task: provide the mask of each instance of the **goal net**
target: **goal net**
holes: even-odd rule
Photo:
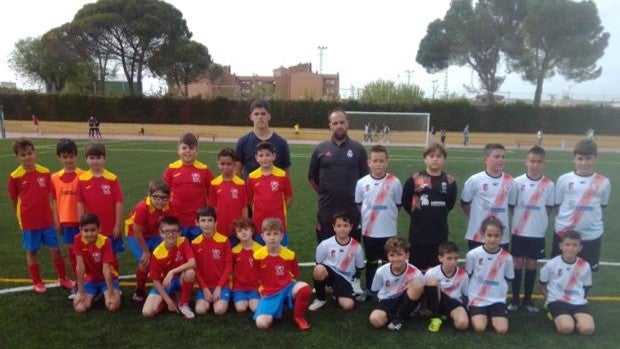
[[[366,143],[400,143],[427,146],[431,140],[430,117],[430,113],[395,112],[346,111],[350,121],[349,135],[361,142]]]

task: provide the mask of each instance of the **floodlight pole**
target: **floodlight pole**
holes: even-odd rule
[[[320,57],[319,74],[322,74],[323,72],[323,61],[324,51],[329,47],[325,46],[318,46],[319,54]]]
[[[407,75],[407,85],[410,85],[410,80],[411,76],[414,72],[414,70],[405,70],[405,72]]]
[[[3,105],[0,105],[0,123],[1,137],[2,139],[6,139],[6,135],[5,122],[3,110]]]

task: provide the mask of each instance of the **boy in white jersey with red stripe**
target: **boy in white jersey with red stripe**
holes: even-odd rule
[[[448,316],[453,320],[454,326],[457,330],[462,331],[466,330],[469,325],[469,321],[468,314],[464,306],[464,300],[467,296],[469,285],[469,278],[465,269],[458,267],[459,251],[458,246],[450,240],[439,245],[438,250],[438,258],[441,264],[427,270],[425,274],[426,283],[425,292],[428,308],[432,313],[432,317],[428,329],[431,332],[438,332],[441,326],[442,322],[441,316]]]
[[[578,255],[589,263],[593,272],[598,270],[602,236],[604,232],[603,215],[603,209],[608,205],[611,187],[609,179],[595,172],[595,167],[597,159],[597,145],[592,139],[585,139],[578,142],[573,151],[575,167],[575,171],[564,174],[557,180],[555,194],[555,202],[557,213],[553,245],[552,256],[560,255],[559,242],[564,233],[569,230],[577,230],[581,234],[583,248]]]
[[[499,335],[508,333],[509,324],[507,314],[506,301],[508,282],[514,278],[514,273],[512,256],[500,246],[504,229],[503,223],[497,217],[491,216],[483,220],[480,230],[485,244],[469,251],[466,256],[466,270],[469,275],[469,281],[468,297],[472,328],[477,332],[485,331],[490,317],[492,326]]]
[[[554,198],[554,183],[547,177],[543,175],[546,154],[543,148],[536,146],[530,149],[525,160],[526,173],[515,179],[509,204],[513,214],[512,225],[511,253],[514,259],[514,278],[512,282],[512,300],[508,307],[509,311],[517,311],[522,304],[527,311],[536,313],[540,310],[532,303],[532,295],[536,276],[537,260],[545,257],[545,236],[548,225],[548,215],[553,212]],[[520,293],[522,278],[524,289],[524,296],[521,303]],[[525,269],[525,274],[523,278],[523,269]]]
[[[594,318],[588,313],[586,293],[592,284],[592,274],[588,262],[578,257],[578,253],[582,250],[581,236],[577,231],[569,230],[562,237],[558,247],[561,251],[561,255],[549,260],[541,270],[540,276],[541,290],[545,299],[545,303],[559,333],[566,334],[572,334],[576,329],[579,334],[591,335],[595,329]]]
[[[392,174],[386,172],[388,165],[388,154],[386,148],[381,145],[376,145],[371,148],[368,160],[369,174],[358,180],[355,191],[355,201],[361,211],[362,221],[362,237],[364,245],[364,251],[368,261],[366,268],[366,292],[358,300],[364,300],[368,296],[375,273],[381,261],[385,261],[387,257],[384,247],[389,238],[397,235],[397,228],[398,212],[401,206],[402,188],[400,180]]]
[[[484,242],[480,229],[482,221],[489,216],[495,216],[503,223],[504,231],[502,232],[500,246],[504,249],[508,250],[510,235],[508,229],[508,206],[510,191],[513,181],[512,175],[502,172],[505,160],[505,146],[495,143],[485,144],[483,160],[486,170],[473,175],[465,182],[461,197],[461,206],[465,213],[469,218],[468,225],[465,238],[466,238],[470,250],[482,245]]]
[[[365,261],[364,253],[360,243],[350,236],[352,228],[352,223],[351,219],[346,212],[342,211],[335,214],[332,218],[332,225],[335,235],[321,242],[316,250],[316,265],[313,271],[314,284],[317,297],[309,307],[309,311],[316,311],[325,305],[326,301],[325,286],[329,285],[333,288],[333,292],[341,308],[345,310],[349,310],[353,309],[355,302],[355,295],[352,284],[353,280],[359,272],[364,267]]]
[[[414,311],[424,291],[425,278],[422,272],[408,262],[410,245],[406,239],[396,236],[388,239],[385,245],[385,249],[389,263],[378,268],[374,277],[371,290],[377,293],[378,305],[371,313],[369,319],[373,328],[381,328],[387,325],[388,330],[397,331],[402,329],[404,320]]]

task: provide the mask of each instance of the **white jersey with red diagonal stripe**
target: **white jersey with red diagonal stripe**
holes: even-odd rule
[[[602,217],[602,207],[608,205],[611,187],[609,179],[599,174],[593,174],[589,176],[583,176],[579,175],[574,172],[570,172],[561,176],[556,183],[555,198],[555,205],[559,205],[559,211],[555,221],[555,232],[561,234],[568,230],[577,230],[581,235],[583,241],[598,239],[604,233],[604,227]]]
[[[526,173],[514,179],[513,189],[514,194],[509,196],[511,200],[509,203],[514,209],[511,232],[515,235],[526,237],[540,238],[544,238],[548,227],[548,220],[547,207],[554,207],[554,184],[548,177],[544,176],[536,180],[529,178]]]
[[[382,179],[375,179],[369,174],[357,181],[355,193],[355,203],[361,204],[362,226],[362,234],[369,237],[380,238],[395,236],[397,233],[397,228],[398,208],[401,204],[402,188],[400,180],[391,174],[387,173]]]
[[[365,264],[365,259],[363,249],[360,243],[351,237],[347,244],[341,244],[337,241],[335,236],[332,237],[321,242],[316,250],[316,262],[328,266],[337,273],[347,280],[352,280],[357,268],[358,269],[362,269]]]
[[[426,271],[425,275],[425,279],[433,278],[439,280],[439,285],[441,292],[452,298],[461,302],[463,298],[468,295],[469,283],[469,278],[465,269],[458,267],[453,275],[447,276],[444,272],[441,265],[438,265]]]
[[[466,235],[466,239],[478,242],[483,242],[480,232],[482,221],[489,216],[495,216],[502,221],[505,227],[502,236],[501,244],[508,244],[510,240],[509,234],[508,215],[508,205],[513,179],[510,174],[504,173],[497,177],[490,176],[485,170],[473,175],[465,182],[461,197],[461,201],[470,205],[470,211],[468,225]]]
[[[395,298],[399,296],[405,292],[409,283],[416,278],[424,278],[424,274],[414,266],[408,263],[407,264],[405,270],[401,273],[397,275],[394,274],[391,268],[391,262],[378,268],[374,277],[371,289],[374,292],[378,292],[376,297],[380,300]]]
[[[560,254],[547,262],[541,270],[539,279],[541,283],[546,284],[548,293],[544,304],[556,301],[560,301],[576,305],[582,305],[587,303],[585,296],[585,287],[590,287],[592,284],[592,274],[590,266],[586,261],[578,257],[574,263],[566,263]]]
[[[469,287],[468,291],[469,305],[480,307],[487,306],[496,303],[505,303],[508,289],[508,284],[506,279],[514,279],[513,259],[509,253],[502,249],[494,253],[490,253],[485,250],[484,246],[480,246],[466,253],[466,270],[469,275]]]

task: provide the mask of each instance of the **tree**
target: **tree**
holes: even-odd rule
[[[395,82],[387,80],[378,80],[366,84],[363,89],[360,97],[360,101],[366,103],[378,103],[407,104],[416,102],[422,100],[424,96],[424,92],[417,85],[397,84]]]
[[[188,97],[188,85],[198,80],[208,72],[211,62],[211,58],[206,47],[198,42],[186,40],[178,44],[172,45],[168,45],[157,51],[149,61],[149,66],[154,74],[164,78],[170,83],[174,83],[183,96]]]
[[[427,33],[420,43],[416,59],[429,73],[434,73],[444,69],[451,65],[463,66],[468,64],[477,74],[480,82],[487,95],[490,102],[494,103],[494,94],[503,83],[504,77],[497,76],[497,67],[501,57],[500,54],[510,33],[514,32],[525,14],[524,9],[525,0],[478,0],[474,7],[471,0],[453,0],[443,20],[432,21],[427,28]]]
[[[166,45],[177,42],[184,38],[188,40],[191,36],[181,12],[173,6],[162,1],[154,0],[100,0],[95,3],[85,5],[75,14],[74,21],[84,30],[93,30],[96,35],[91,42],[93,52],[108,53],[111,58],[119,61],[128,83],[130,92],[135,93],[142,93],[142,81],[147,62],[156,51]]]
[[[567,0],[528,0],[527,14],[513,40],[506,50],[509,60],[509,68],[522,73],[522,79],[536,85],[533,105],[540,106],[544,80],[553,76],[558,73],[567,79],[579,82],[598,78],[603,70],[595,64],[603,55],[608,44],[610,33],[604,33],[595,3],[591,1],[575,2]]]

